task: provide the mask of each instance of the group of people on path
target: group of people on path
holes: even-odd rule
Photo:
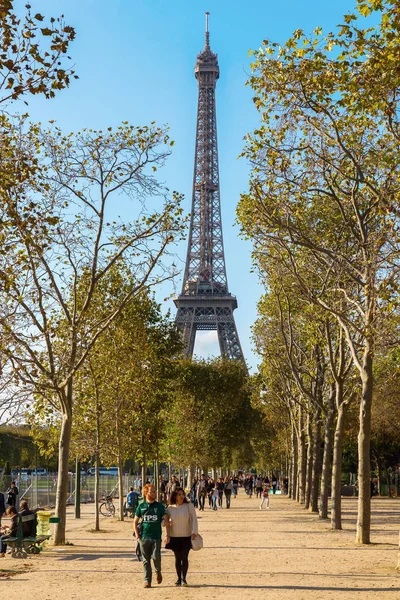
[[[216,480],[206,477],[206,475],[202,474],[200,480],[194,479],[191,489],[191,496],[192,502],[200,511],[204,511],[205,507],[206,498],[208,498],[209,508],[216,510],[223,507],[223,500],[225,497],[225,505],[228,510],[230,508],[232,495],[236,498],[238,490],[239,482],[238,477],[226,477],[225,479],[221,477]]]
[[[246,476],[241,478],[236,475],[217,479],[202,474],[200,478],[193,481],[190,491],[191,502],[189,502],[186,493],[175,475],[160,492],[161,502],[157,500],[156,486],[148,482],[143,489],[143,501],[139,502],[139,495],[131,488],[127,496],[127,505],[135,509],[134,530],[143,563],[144,573],[144,588],[151,588],[153,581],[152,560],[154,564],[156,583],[161,584],[163,579],[162,574],[161,561],[162,527],[166,527],[166,541],[165,548],[172,550],[175,556],[175,567],[177,576],[176,587],[187,586],[187,576],[189,565],[189,553],[198,535],[198,523],[195,507],[204,512],[207,498],[210,509],[222,508],[224,497],[227,510],[231,505],[231,498],[237,496],[239,487],[243,487],[246,493],[251,497],[255,488],[257,496],[261,500],[259,508],[269,509],[269,493],[275,493],[277,482],[275,478],[262,477]]]

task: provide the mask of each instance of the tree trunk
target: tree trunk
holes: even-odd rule
[[[359,489],[356,543],[363,544],[370,544],[370,539],[371,504],[370,487],[371,470],[370,465],[371,412],[373,395],[373,364],[372,349],[367,341],[363,361],[362,386],[358,443],[358,483]]]
[[[300,406],[299,415],[299,425],[298,448],[298,486],[297,501],[301,504],[305,504],[306,468],[306,456],[305,437],[304,424],[303,411]]]
[[[119,519],[120,521],[124,521],[124,499],[123,476],[123,466],[122,462],[121,457],[119,457],[118,464],[118,473],[119,495]]]
[[[146,454],[147,453],[143,452],[142,472],[142,489],[143,489],[146,483],[147,479],[147,459]]]
[[[291,467],[291,476],[289,481],[290,485],[290,493],[289,497],[295,500],[296,499],[298,468],[298,448],[297,439],[294,427],[292,424],[291,446],[292,444]]]
[[[309,510],[310,504],[311,493],[312,481],[312,435],[311,416],[308,412],[307,419],[307,428],[306,426],[307,443],[306,471],[305,498],[305,508]]]
[[[66,505],[68,490],[68,474],[69,452],[71,439],[72,425],[72,410],[68,413],[64,413],[62,416],[61,428],[59,442],[58,474],[55,515],[62,520],[55,525],[54,541],[54,545],[61,545],[65,544],[66,521]],[[72,382],[70,391],[72,395]]]
[[[376,459],[377,479],[378,479],[377,483],[377,487],[378,495],[381,496],[382,494],[382,473],[381,462],[379,458]]]
[[[342,485],[341,481],[342,477],[342,449],[345,421],[345,410],[347,405],[343,403],[342,396],[339,397],[341,398],[337,404],[338,408],[334,438],[332,473],[332,480],[331,485],[332,489],[331,504],[331,529],[342,530],[341,511],[341,491]],[[343,394],[340,384],[336,392],[338,399],[338,394]]]
[[[318,505],[319,489],[321,465],[321,409],[319,405],[316,405],[314,409],[314,428],[313,437],[312,460],[312,479],[311,484],[310,507],[310,512],[318,512]]]
[[[75,480],[75,518],[80,520],[81,514],[80,506],[81,502],[81,465],[80,460],[76,457]]]
[[[99,452],[96,452],[95,457],[95,496],[94,500],[95,504],[95,531],[99,531],[100,529],[99,517],[100,495],[100,489],[99,470],[100,460],[99,456]]]
[[[329,407],[326,416],[324,432],[324,449],[321,478],[321,487],[319,511],[319,517],[322,519],[328,519],[328,503],[329,491],[330,469],[332,458],[333,426],[335,407],[334,389],[332,390],[329,399]]]

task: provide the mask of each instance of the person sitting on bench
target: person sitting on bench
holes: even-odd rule
[[[0,557],[4,557],[6,552],[7,546],[6,541],[9,537],[13,537],[16,535],[18,526],[18,515],[16,510],[14,506],[9,506],[6,511],[6,515],[11,517],[11,522],[9,527],[5,527],[1,528],[2,534],[0,538]]]
[[[139,494],[138,493],[134,491],[133,487],[131,487],[129,493],[127,494],[127,498],[126,505],[128,509],[135,511],[138,505],[139,498]]]
[[[32,531],[35,525],[35,520],[29,520],[31,521],[26,521],[22,523],[24,537],[30,537],[36,535],[36,531]],[[26,500],[21,500],[20,505],[20,511],[18,517],[24,517],[35,513],[29,509],[28,504]]]

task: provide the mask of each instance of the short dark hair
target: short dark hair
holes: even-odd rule
[[[20,505],[20,510],[29,510],[28,503],[26,500],[21,500]]]
[[[130,487],[130,491],[133,491],[135,489],[132,487]]]
[[[171,493],[170,504],[172,504],[173,505],[177,503],[177,498],[178,492],[183,492],[184,496],[184,503],[188,503],[188,501],[186,497],[186,494],[183,488],[182,487],[178,487]]]

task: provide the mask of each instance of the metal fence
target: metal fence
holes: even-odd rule
[[[23,499],[27,500],[29,507],[33,509],[39,507],[55,506],[57,486],[57,475],[48,474],[39,476],[20,478],[14,478],[19,492],[19,501]],[[119,490],[118,477],[113,475],[101,475],[99,479],[100,498],[106,495],[112,495],[114,499],[119,497]],[[81,475],[81,502],[84,503],[94,502],[95,484],[95,476]],[[139,491],[139,478],[123,475],[123,485],[124,495],[126,495],[130,487],[134,487],[135,491]],[[68,504],[73,504],[75,500],[75,495],[76,479],[75,474],[69,474],[68,481]]]

